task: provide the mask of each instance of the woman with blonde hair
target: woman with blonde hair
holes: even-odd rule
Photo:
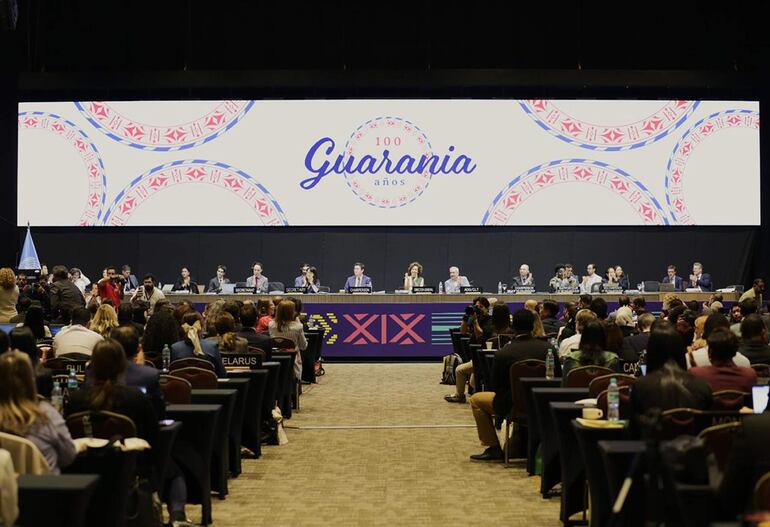
[[[18,315],[16,308],[19,296],[19,289],[16,280],[16,276],[11,268],[0,268],[0,323],[9,323],[12,318]]]
[[[97,310],[90,324],[89,329],[105,337],[109,336],[111,330],[119,325],[116,311],[110,304],[102,304]]]
[[[289,300],[283,300],[278,305],[275,314],[275,318],[269,323],[268,330],[271,338],[280,337],[291,339],[297,345],[297,352],[295,356],[295,366],[294,370],[297,379],[301,378],[302,368],[302,361],[301,352],[305,350],[308,344],[304,334],[302,323],[296,319],[295,304]]]
[[[69,465],[76,457],[76,449],[64,420],[57,410],[46,401],[38,399],[32,364],[28,356],[24,353],[13,350],[0,355],[0,431],[23,437],[33,442],[41,452],[46,460],[52,473],[56,474],[60,473],[60,468]]]
[[[171,345],[171,356],[172,362],[176,360],[188,357],[194,357],[207,360],[214,365],[215,372],[218,377],[226,377],[227,375],[222,362],[218,346],[213,337],[205,338],[202,337],[202,317],[197,311],[193,310],[183,314],[181,327],[183,338]]]

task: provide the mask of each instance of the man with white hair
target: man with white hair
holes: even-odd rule
[[[519,271],[519,275],[513,278],[513,289],[523,287],[535,289],[535,284],[533,275],[530,271],[529,265],[525,263],[520,266]]]
[[[461,276],[460,273],[459,268],[455,266],[449,267],[449,279],[444,282],[444,291],[447,293],[460,293],[460,288],[471,286],[466,276]]]

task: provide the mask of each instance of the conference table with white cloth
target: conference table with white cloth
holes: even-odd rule
[[[451,342],[448,330],[459,326],[465,309],[479,293],[469,294],[404,294],[382,293],[360,294],[323,293],[319,294],[291,295],[300,298],[305,312],[313,324],[324,329],[323,354],[325,358],[365,358],[408,359],[440,357],[451,353]],[[209,303],[220,300],[256,301],[260,298],[271,298],[275,295],[233,294],[166,294],[170,302],[189,301],[200,311]],[[526,300],[534,299],[540,302],[548,299],[556,301],[562,306],[566,302],[578,300],[579,295],[547,293],[515,294],[484,293],[485,298],[501,300],[509,304],[512,311],[521,308]],[[664,296],[669,293],[641,293],[631,295],[645,297],[647,311],[657,312],[661,309]],[[712,292],[676,292],[677,297],[685,302],[695,300],[701,303],[708,300]],[[618,293],[598,295],[606,300],[610,311],[617,308]],[[726,308],[738,300],[738,293],[722,293]]]

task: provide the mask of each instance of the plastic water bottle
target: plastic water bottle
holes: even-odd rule
[[[85,437],[89,438],[93,437],[93,432],[92,425],[90,421],[90,417],[89,415],[85,415],[84,417],[83,415],[83,424]]]
[[[53,388],[51,395],[51,403],[54,408],[61,414],[63,410],[63,392],[61,386],[59,382],[55,382]]]
[[[67,380],[67,389],[71,391],[73,390],[77,390],[79,385],[76,375],[76,371],[74,367],[69,368],[69,372]]]
[[[610,383],[607,394],[608,408],[608,413],[607,417],[608,421],[618,422],[620,418],[619,413],[619,388],[617,384],[616,378],[612,377]]]
[[[169,370],[171,358],[171,351],[167,343],[162,350],[162,371],[166,374]]]
[[[546,379],[554,379],[554,356],[553,349],[549,348],[547,352],[545,363],[546,365],[546,374],[545,372]]]
[[[502,284],[499,280],[498,285],[498,294],[502,294],[503,292],[502,288]]]
[[[440,281],[438,285],[438,286],[437,290],[439,294],[443,294],[444,292],[443,282]]]

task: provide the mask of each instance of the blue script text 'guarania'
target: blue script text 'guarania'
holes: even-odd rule
[[[397,159],[390,159],[390,150],[384,149],[380,158],[367,154],[357,158],[353,155],[346,157],[342,154],[338,154],[332,165],[331,158],[336,144],[332,138],[326,137],[318,140],[309,150],[305,159],[305,165],[308,171],[316,175],[300,181],[300,186],[307,190],[314,188],[324,177],[332,173],[343,174],[347,173],[376,174],[382,171],[388,174],[422,174],[427,170],[432,174],[471,174],[478,167],[469,156],[460,155],[453,159],[450,154],[455,150],[454,146],[448,146],[449,153],[441,157],[434,155],[417,158],[408,155],[404,155]]]

